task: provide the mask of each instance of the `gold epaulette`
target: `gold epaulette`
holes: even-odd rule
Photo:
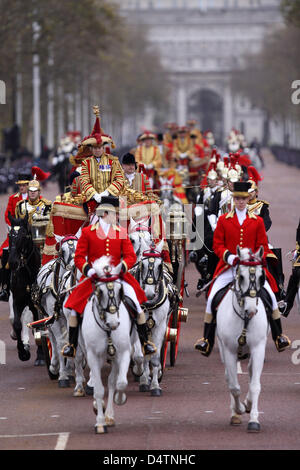
[[[264,200],[261,200],[259,201],[267,205],[270,205],[270,203]]]

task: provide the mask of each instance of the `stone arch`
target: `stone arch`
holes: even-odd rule
[[[216,143],[220,145],[223,141],[224,135],[224,103],[221,94],[214,90],[209,88],[201,88],[191,94],[188,99],[187,108],[187,114],[190,119],[195,119],[197,120],[202,131],[212,130],[215,136]]]

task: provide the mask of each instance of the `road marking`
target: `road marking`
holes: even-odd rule
[[[58,436],[56,444],[54,450],[64,450],[67,444],[70,433],[68,432],[64,432],[60,433],[51,433],[31,434],[10,435],[0,435],[0,439],[3,438],[14,438],[33,437],[43,437],[54,436]]]
[[[54,450],[65,450],[68,441],[69,435],[71,433],[66,432],[68,433],[60,433],[57,440],[56,446]]]

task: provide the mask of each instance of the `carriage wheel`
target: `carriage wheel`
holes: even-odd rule
[[[170,343],[170,366],[174,368],[176,361],[177,358],[179,341],[180,329],[181,322],[179,321],[178,320],[178,305],[176,308],[176,313],[175,310],[172,314],[171,325],[172,328],[176,328],[177,330],[177,334],[176,341]]]

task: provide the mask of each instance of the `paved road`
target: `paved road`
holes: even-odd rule
[[[140,393],[133,378],[129,375],[128,400],[125,405],[116,409],[116,426],[109,429],[109,434],[100,436],[94,434],[95,416],[92,412],[92,397],[72,398],[72,389],[59,389],[56,381],[50,381],[45,368],[34,367],[34,354],[28,363],[18,361],[15,342],[10,339],[10,325],[8,319],[8,304],[0,304],[0,340],[5,344],[6,362],[0,366],[0,449],[31,450],[75,449],[86,450],[162,450],[170,452],[176,450],[267,450],[300,449],[299,407],[300,403],[300,365],[296,363],[300,357],[300,319],[295,307],[287,320],[283,319],[284,331],[292,338],[294,349],[278,354],[270,337],[268,341],[259,406],[262,430],[260,434],[247,434],[246,429],[248,415],[243,417],[243,424],[239,427],[230,427],[229,422],[229,397],[224,378],[224,370],[219,358],[217,346],[209,358],[205,358],[193,350],[193,344],[202,332],[204,300],[195,298],[197,275],[194,265],[187,267],[190,296],[184,304],[189,308],[189,321],[182,326],[178,359],[174,368],[167,367],[162,381],[163,395],[159,398]],[[261,185],[261,197],[271,203],[270,209],[273,225],[269,233],[270,242],[275,246],[281,246],[284,254],[295,247],[295,233],[299,218],[299,188],[300,170],[277,163],[267,151],[265,157],[264,180]],[[244,395],[247,389],[246,363],[243,362],[240,382]],[[50,183],[43,194],[53,200],[57,187]],[[291,267],[287,259],[283,258],[287,284]],[[3,210],[7,198],[1,196],[0,201]],[[4,233],[3,220],[0,233]]]

